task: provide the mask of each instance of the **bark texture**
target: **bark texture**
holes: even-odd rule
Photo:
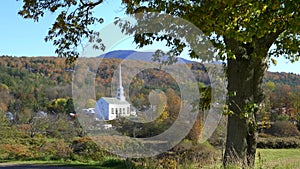
[[[256,128],[256,115],[259,109],[255,105],[259,106],[263,100],[263,91],[261,87],[264,74],[267,68],[266,58],[267,54],[267,51],[263,51],[258,48],[256,50],[252,45],[241,43],[231,39],[226,39],[226,43],[232,50],[236,57],[235,59],[228,59],[228,83],[229,103],[229,108],[234,114],[228,116],[226,147],[223,161],[224,165],[232,164],[236,165],[253,167],[255,158],[257,133]]]

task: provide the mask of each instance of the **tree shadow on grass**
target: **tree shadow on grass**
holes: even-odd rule
[[[100,166],[101,167],[115,169],[125,169],[123,168],[130,169],[137,169],[137,168],[132,162],[123,160],[111,159],[109,160],[107,160],[103,162]]]
[[[0,163],[0,169],[139,169],[130,161],[114,159],[108,159],[110,160],[105,160],[105,161],[98,164],[24,164],[6,163]]]

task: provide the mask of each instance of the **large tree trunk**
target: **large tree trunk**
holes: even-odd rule
[[[243,44],[230,44],[230,40],[228,44],[237,49],[233,50],[236,57],[235,59],[228,59],[228,82],[229,104],[229,109],[234,113],[228,116],[227,136],[225,153],[223,161],[224,165],[232,164],[236,165],[253,167],[255,158],[257,133],[256,128],[256,121],[255,117],[258,110],[257,106],[259,106],[263,100],[263,92],[261,88],[262,81],[267,65],[265,61],[265,57],[259,57],[250,46]]]

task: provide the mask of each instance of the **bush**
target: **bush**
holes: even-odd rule
[[[108,153],[97,145],[91,138],[87,137],[83,137],[81,138],[75,139],[72,144],[73,154],[73,159],[76,160],[84,162],[86,162],[90,160],[97,161],[102,160]]]
[[[259,138],[258,137],[257,148],[269,148],[273,149],[274,148],[278,149],[283,148],[300,148],[300,139],[296,137],[266,137],[262,138],[263,137]]]
[[[46,137],[42,136],[38,137],[32,138],[18,138],[17,142],[16,143],[12,142],[11,143],[2,145],[0,149],[1,156],[1,159],[4,159],[4,155],[7,154],[9,155],[9,159],[18,160],[53,160],[70,159],[72,152],[70,145],[63,140],[61,139],[56,139],[54,138],[50,139]],[[5,151],[1,150],[1,149],[5,149]]]
[[[180,162],[179,164],[191,163],[196,164],[200,166],[206,165],[208,164],[212,164],[216,161],[217,155],[216,151],[212,146],[207,143],[203,144],[200,144],[191,146],[191,148],[186,150],[182,149],[181,151],[176,152],[176,154],[180,155]]]
[[[39,151],[46,161],[47,160],[54,160],[69,159],[71,156],[72,152],[72,148],[62,139],[55,139],[50,141],[49,141],[44,144],[40,147]]]
[[[0,145],[0,158],[3,160],[11,160],[30,159],[33,157],[33,153],[30,151],[29,147],[25,146],[21,144],[4,144]]]
[[[196,167],[200,167],[206,165],[215,163],[217,159],[217,155],[218,155],[215,149],[209,143],[201,144],[195,144],[193,141],[185,140],[171,150],[167,152],[161,154],[155,157],[151,158],[147,158],[141,159],[144,166],[150,166],[153,168],[176,168],[181,165],[184,169],[185,168],[189,166],[189,164],[194,166]],[[147,163],[149,164],[144,164]]]
[[[274,136],[286,137],[293,136],[299,136],[299,131],[295,125],[288,121],[278,121],[274,123],[270,128],[266,130],[266,133],[270,134]]]

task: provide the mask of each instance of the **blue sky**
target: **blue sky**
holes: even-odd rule
[[[0,55],[21,56],[56,56],[54,52],[55,48],[51,42],[45,43],[44,38],[55,19],[55,15],[49,13],[43,18],[41,18],[39,22],[34,22],[31,20],[26,20],[17,14],[17,10],[21,9],[22,2],[14,0],[1,0],[0,11],[0,17],[1,15],[0,24]],[[112,23],[112,22],[116,16],[123,17],[124,15],[124,11],[120,5],[120,0],[106,0],[102,5],[96,8],[96,14],[104,18],[104,24],[99,26],[99,30],[100,29]],[[300,74],[300,61],[292,64],[288,61],[282,58],[279,58],[277,66],[271,65],[268,71],[279,72],[292,72]],[[115,45],[112,49],[124,49],[124,46]],[[135,49],[133,45],[129,44],[128,47],[130,49]]]

